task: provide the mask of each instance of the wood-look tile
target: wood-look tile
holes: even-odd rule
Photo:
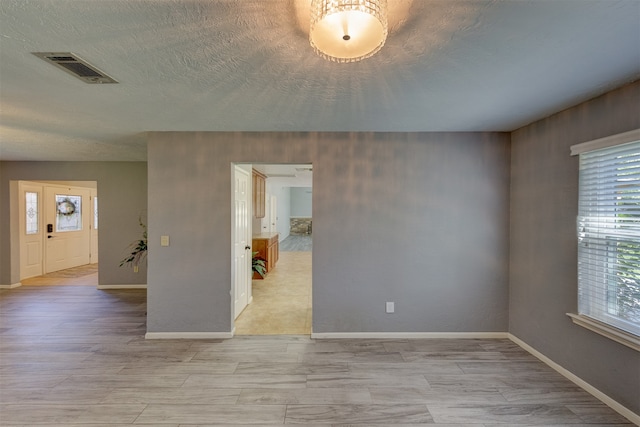
[[[503,404],[508,403],[499,391],[473,391],[457,390],[453,391],[441,390],[436,390],[428,388],[402,387],[369,387],[372,401],[377,404],[400,404],[404,403],[441,404],[450,404],[454,403],[459,404],[471,403],[482,404]]]
[[[300,389],[242,389],[238,402],[240,404],[353,404],[369,404],[373,403],[369,390],[365,388],[308,388]]]
[[[110,389],[98,389],[92,390],[72,388],[61,389],[57,388],[37,388],[7,389],[3,386],[0,390],[0,403],[5,404],[65,404],[84,405],[99,404],[110,393]],[[0,421],[3,419],[0,413]]]
[[[51,388],[65,381],[69,377],[64,375],[47,375],[27,373],[21,374],[12,374],[0,376],[0,383],[3,389],[8,390],[18,388]]]
[[[343,374],[350,371],[348,363],[320,363],[316,364],[308,363],[290,363],[284,362],[276,364],[270,363],[239,362],[235,374],[258,374],[281,375],[297,375],[320,374]]]
[[[93,389],[123,387],[179,387],[183,385],[189,376],[185,374],[183,375],[165,375],[159,376],[137,375],[71,375],[59,384],[60,387],[74,387],[80,389]]]
[[[494,405],[461,404],[455,405],[429,404],[428,409],[436,423],[462,423],[471,422],[512,424],[513,425],[525,423],[537,423],[541,425],[545,425],[557,423],[580,424],[582,420],[565,406],[551,405],[522,404],[516,405],[506,404]]]
[[[388,362],[348,362],[350,372],[354,373],[371,372],[384,372],[385,374],[408,375],[425,375],[430,374],[449,375],[464,374],[455,362],[449,361],[430,361],[420,360],[422,361],[408,363]]]
[[[101,405],[81,405],[68,403],[70,404],[18,404],[0,405],[0,412],[3,425],[10,424],[25,424],[29,425],[40,424],[63,424],[67,425],[81,423],[129,423],[133,423],[145,408],[145,405],[135,404]]]
[[[361,374],[355,373],[349,374],[335,375],[321,374],[307,375],[307,387],[312,388],[318,387],[327,388],[331,388],[344,387],[348,388],[367,387],[408,387],[429,388],[429,384],[422,375],[398,375],[393,373],[387,374],[379,373]]]
[[[127,387],[113,389],[100,400],[100,403],[107,404],[125,404],[129,403],[152,404],[171,404],[186,405],[190,404],[199,405],[205,404],[209,405],[218,404],[225,404],[232,405],[236,403],[240,394],[240,389],[223,389],[172,387],[157,387],[153,388],[133,387]]]
[[[499,352],[477,351],[469,351],[465,352],[461,351],[451,351],[447,352],[439,351],[425,351],[421,352],[415,351],[401,352],[401,354],[405,361],[409,362],[441,360],[464,361],[481,361],[506,360],[507,358],[503,353]]]
[[[325,423],[355,423],[362,424],[377,423],[389,425],[393,423],[432,423],[433,420],[425,405],[404,405],[287,405],[285,424],[304,424],[316,422]]]
[[[336,362],[368,362],[372,363],[393,362],[404,362],[404,361],[400,353],[374,352],[360,352],[356,353],[352,352],[337,352],[333,353],[329,352],[317,352],[311,353],[307,352],[298,354],[298,361],[306,363]]]
[[[193,374],[189,376],[183,387],[220,388],[306,388],[306,375],[274,375],[264,374],[260,375],[256,374],[212,375]]]
[[[204,361],[200,360],[196,361],[191,360],[186,362],[156,362],[158,361],[150,362],[138,361],[131,363],[127,363],[126,366],[119,370],[116,374],[123,375],[160,375],[183,374],[231,374],[235,372],[238,365],[236,362],[218,362]]]
[[[629,423],[626,419],[620,415],[610,410],[611,409],[599,402],[594,402],[590,404],[573,404],[567,405],[567,408],[579,417],[586,424],[594,424],[598,423],[603,424],[618,424]]]
[[[484,361],[480,362],[466,361],[462,361],[458,362],[458,365],[463,372],[467,374],[472,374],[479,373],[483,374],[496,373],[502,374],[506,372],[549,372],[549,367],[539,361],[510,361]]]
[[[134,424],[164,423],[198,424],[244,423],[248,424],[263,423],[273,423],[280,424],[284,423],[286,407],[282,405],[195,405],[191,404],[183,405],[149,404],[136,420]]]
[[[598,404],[599,402],[595,397],[583,390],[577,387],[548,387],[546,388],[521,388],[517,389],[511,388],[501,390],[501,394],[509,403],[524,403],[528,404],[539,403],[554,404],[560,401],[564,403],[585,404]]]

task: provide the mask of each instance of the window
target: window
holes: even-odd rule
[[[82,204],[82,196],[66,195],[55,195],[56,207],[56,232],[81,231],[82,229],[82,218],[81,214]]]
[[[98,230],[98,198],[96,195],[93,199],[93,211],[94,229]]]
[[[577,223],[578,255],[578,314],[633,335],[640,337],[640,138],[635,131],[625,134],[625,139],[618,136],[572,147],[572,153],[580,155],[579,200]]]
[[[39,215],[38,196],[38,192],[33,192],[27,191],[25,193],[26,215],[26,234],[37,234],[39,231]]]

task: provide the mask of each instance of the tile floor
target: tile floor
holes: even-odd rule
[[[235,335],[248,335],[311,334],[311,301],[312,295],[311,280],[311,252],[298,251],[294,252],[281,251],[275,269],[268,273],[264,280],[253,280],[252,287],[253,300],[235,321]]]
[[[273,426],[287,424],[311,426],[438,426],[442,427],[555,426],[614,426],[631,425],[622,417],[508,340],[313,340],[304,335],[238,336],[228,340],[146,340],[146,292],[142,290],[96,290],[97,274],[61,280],[48,286],[24,286],[10,290],[0,290],[0,426],[76,426],[95,427],[140,425],[158,427],[240,425]]]

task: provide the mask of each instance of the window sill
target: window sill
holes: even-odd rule
[[[611,326],[586,316],[572,313],[566,313],[572,320],[576,324],[592,331],[606,337],[640,352],[640,338],[634,335]]]

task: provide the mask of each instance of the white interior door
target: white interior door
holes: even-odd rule
[[[44,274],[43,273],[43,222],[42,218],[43,192],[43,186],[35,183],[23,182],[19,182],[19,217],[20,249],[20,280]]]
[[[271,232],[276,232],[277,230],[277,200],[276,196],[272,196],[271,195],[270,200],[269,226],[268,231]]]
[[[45,273],[47,273],[90,263],[90,233],[91,213],[90,198],[91,190],[87,188],[55,186],[44,186],[45,240]]]
[[[234,237],[233,241],[234,249],[234,319],[240,315],[249,302],[251,289],[251,238],[250,217],[251,213],[250,198],[251,191],[250,186],[250,177],[248,172],[236,166],[234,176],[234,204],[235,210]]]

